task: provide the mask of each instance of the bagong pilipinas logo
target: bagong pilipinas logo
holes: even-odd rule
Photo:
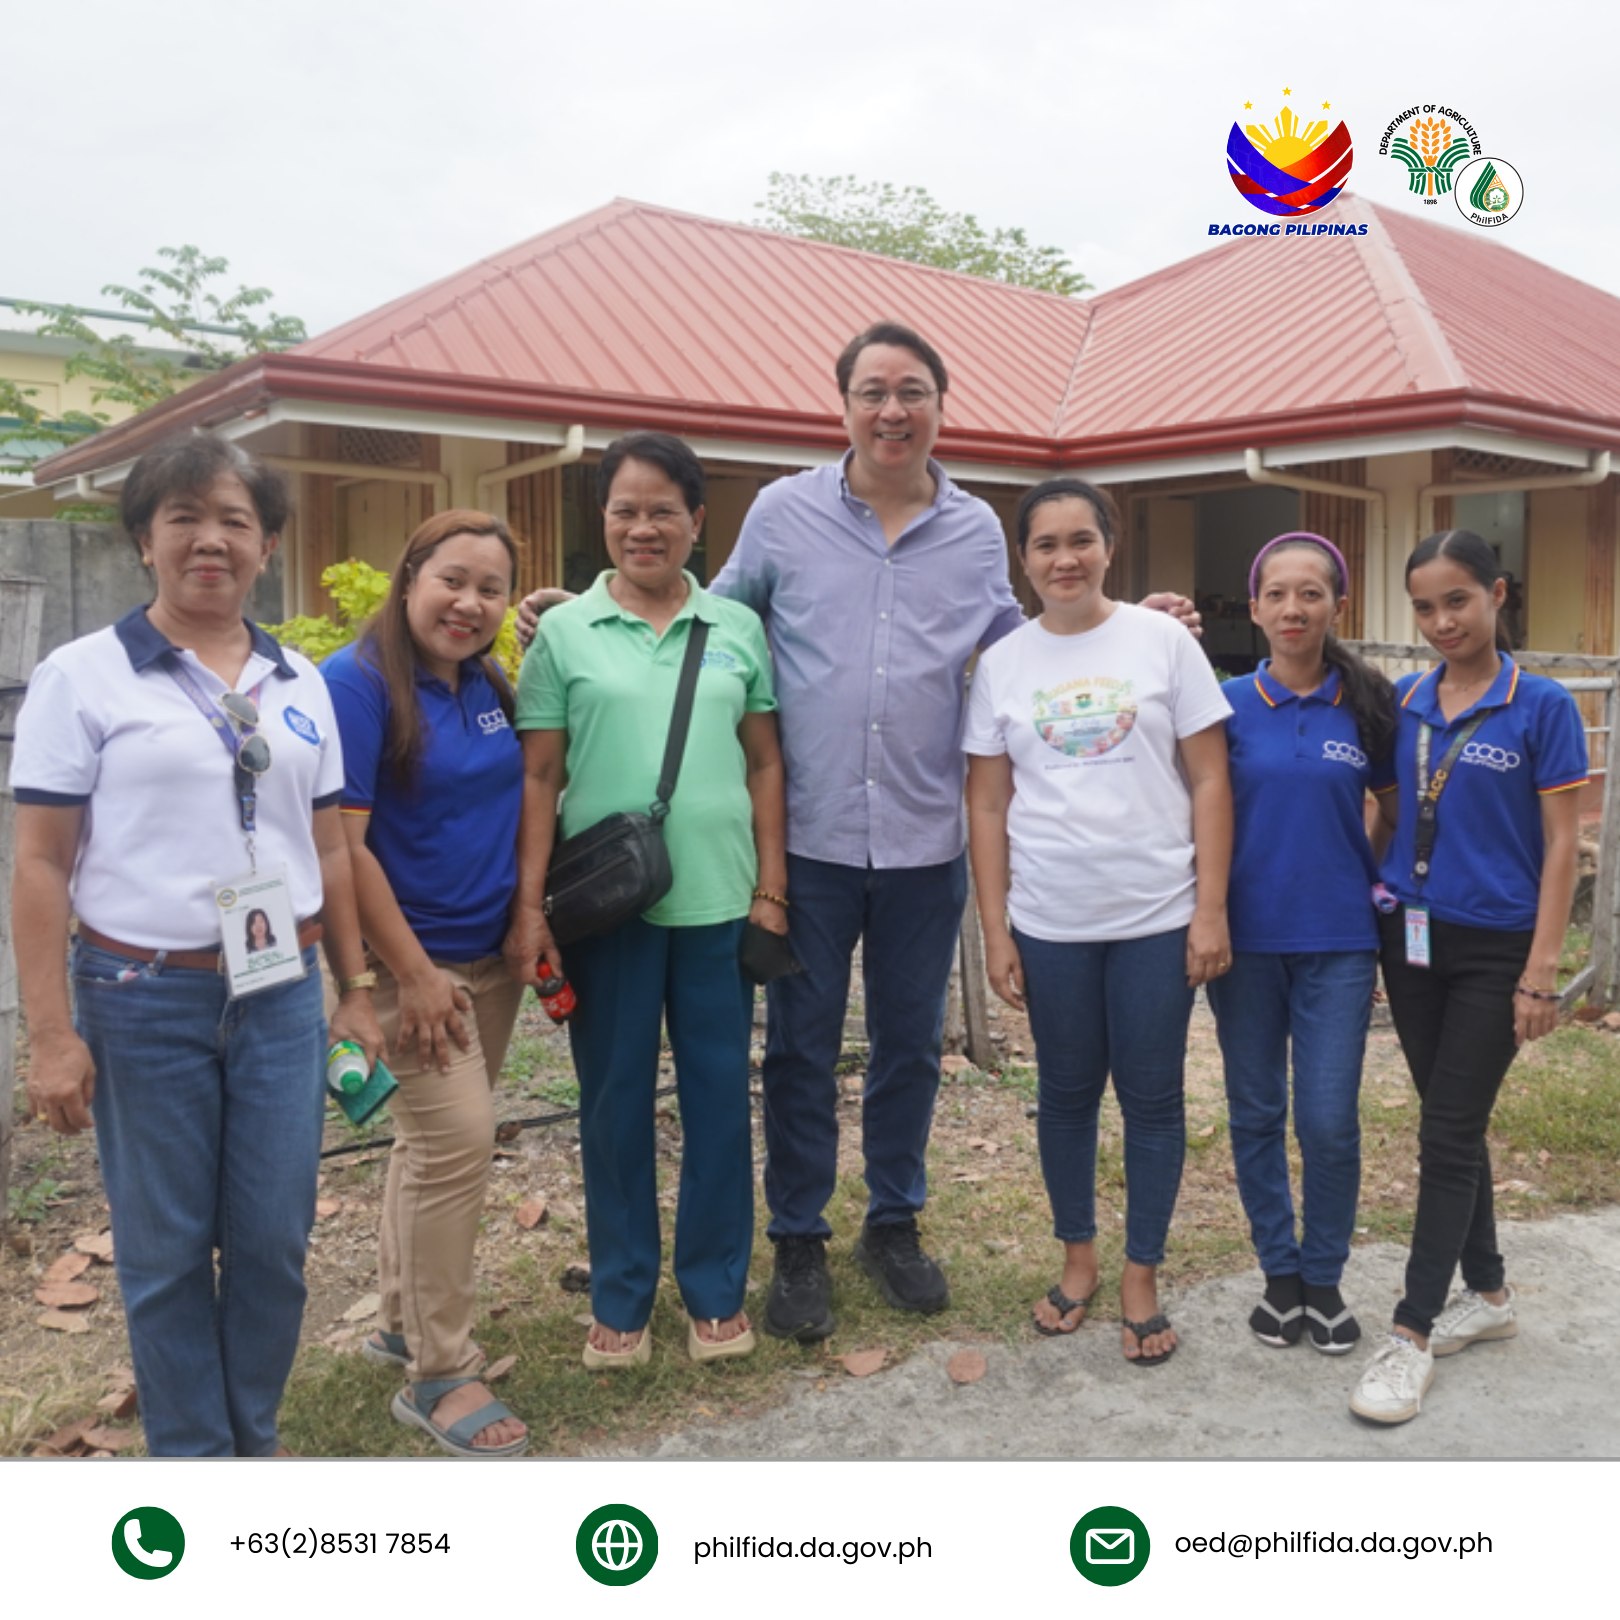
[[[1106,677],[1085,677],[1045,690],[1037,690],[1032,696],[1032,719],[1037,735],[1050,747],[1069,759],[1083,759],[1105,754],[1123,742],[1136,723],[1137,709],[1131,681]]]
[[[1254,207],[1275,216],[1297,217],[1318,211],[1337,197],[1349,177],[1353,156],[1350,132],[1342,121],[1331,127],[1325,118],[1303,123],[1290,105],[1283,105],[1272,129],[1257,123],[1231,125],[1227,149],[1230,176],[1238,192]],[[1330,102],[1323,101],[1321,111],[1331,111]],[[1245,102],[1245,110],[1252,110],[1253,102]],[[1291,96],[1291,88],[1284,88],[1284,97]]]

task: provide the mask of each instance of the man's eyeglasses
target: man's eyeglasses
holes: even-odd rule
[[[250,697],[234,691],[223,693],[219,702],[237,731],[238,740],[235,758],[238,769],[254,777],[263,775],[269,769],[272,757],[268,741],[255,730],[260,718],[256,705]]]
[[[892,396],[907,411],[919,409],[937,396],[936,391],[919,385],[908,384],[892,391],[874,386],[848,392],[846,397],[866,411],[878,411]]]

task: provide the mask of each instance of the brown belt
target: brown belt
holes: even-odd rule
[[[151,963],[161,956],[166,966],[189,970],[222,971],[222,951],[218,948],[183,950],[157,950],[118,941],[102,934],[80,922],[77,934],[87,945],[145,963]],[[300,951],[318,942],[323,936],[323,926],[319,920],[309,919],[299,923],[297,941]]]

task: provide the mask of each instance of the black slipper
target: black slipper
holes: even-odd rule
[[[1089,1295],[1074,1300],[1064,1294],[1059,1285],[1053,1285],[1045,1299],[1064,1317],[1074,1310],[1087,1308],[1093,1296]],[[1049,1326],[1042,1323],[1039,1318],[1031,1316],[1036,1332],[1044,1336],[1069,1336],[1078,1331],[1085,1321],[1084,1316],[1073,1327]]]
[[[1137,1337],[1139,1346],[1149,1337],[1171,1330],[1172,1324],[1164,1313],[1158,1313],[1145,1321],[1139,1322],[1121,1317],[1122,1326],[1128,1329]],[[1144,1367],[1161,1365],[1169,1360],[1178,1346],[1173,1344],[1170,1349],[1155,1355],[1140,1355],[1135,1358],[1125,1357],[1130,1365]]]

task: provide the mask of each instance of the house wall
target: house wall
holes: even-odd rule
[[[1526,530],[1528,623],[1526,629],[1526,646],[1538,651],[1591,652],[1586,614],[1586,558],[1592,502],[1585,488],[1534,492],[1530,495]]]

